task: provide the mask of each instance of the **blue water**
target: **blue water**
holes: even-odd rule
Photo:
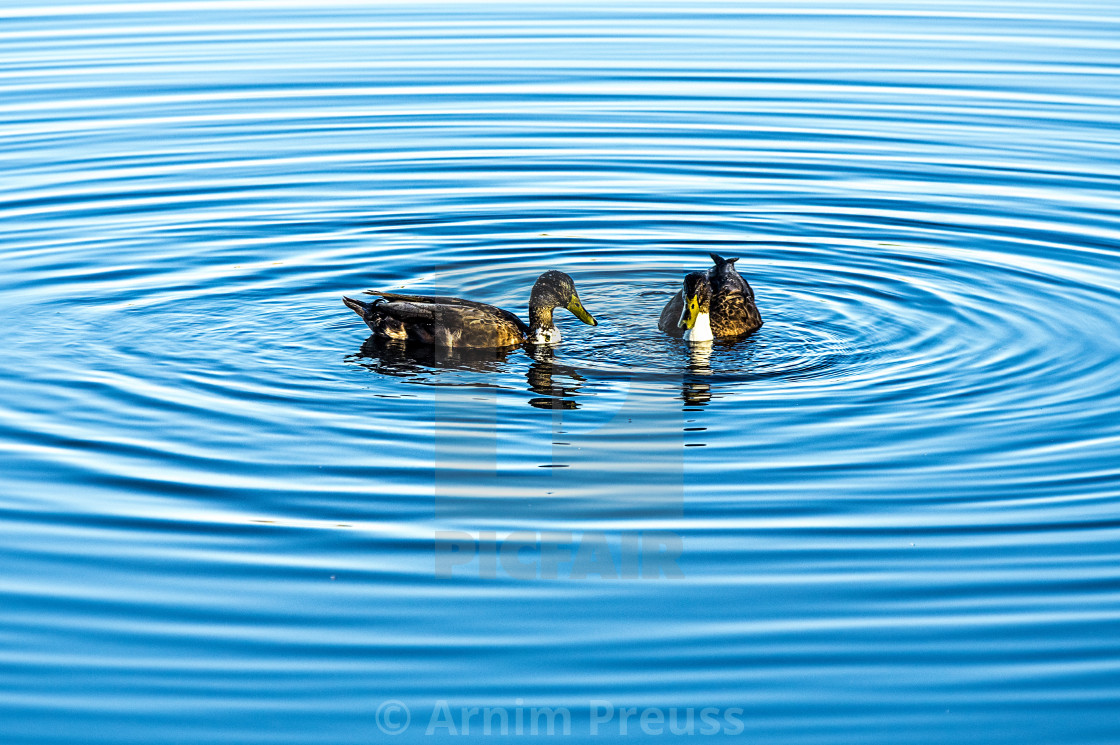
[[[556,741],[705,739],[754,743],[1120,743],[1120,104],[1120,9],[1114,2],[565,4],[169,2],[86,4],[13,0],[0,8],[0,548],[0,741],[7,743],[341,743],[529,740],[532,708],[556,710]],[[553,350],[471,356],[378,346],[339,298],[371,288],[469,296],[524,313],[533,279],[550,267],[570,273],[598,328],[557,312],[565,341]],[[656,331],[657,313],[687,271],[705,269],[710,251],[733,256],[755,290],[766,325],[749,339],[693,351]],[[462,708],[491,708],[491,734]]]

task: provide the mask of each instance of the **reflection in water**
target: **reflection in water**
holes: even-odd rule
[[[410,344],[402,340],[386,339],[371,334],[365,341],[357,354],[347,357],[347,361],[353,361],[375,372],[397,377],[423,378],[428,383],[434,369],[459,370],[480,373],[499,372],[503,363],[514,348],[495,349],[491,348],[472,348],[452,349],[421,344]]]
[[[696,342],[689,345],[690,360],[689,361],[689,371],[697,374],[710,375],[712,371],[711,364],[712,349],[713,345],[712,341]]]
[[[509,372],[508,357],[522,348],[486,349],[467,348],[452,349],[383,338],[372,335],[366,339],[358,353],[347,357],[347,361],[356,363],[374,372],[396,377],[410,378],[412,382],[442,386],[451,385],[489,387],[500,387],[498,376]],[[576,409],[580,406],[574,399],[586,378],[573,366],[557,362],[552,347],[530,347],[522,349],[533,360],[525,372],[528,390],[539,395],[527,401],[532,407],[547,409]],[[461,372],[488,375],[485,380],[474,379],[457,381],[446,376],[440,376],[440,372]],[[568,379],[561,384],[559,377]]]
[[[526,376],[530,390],[541,395],[528,401],[531,406],[544,409],[575,409],[580,408],[574,398],[582,384],[586,379],[578,373],[574,367],[556,363],[553,348],[543,346],[530,348],[529,353],[533,359]],[[557,382],[554,376],[563,376],[572,381],[571,385],[565,386]]]
[[[524,375],[528,391],[537,394],[526,402],[538,409],[571,410],[580,408],[579,397],[589,395],[586,384],[599,374],[575,364],[560,362],[555,348],[546,346],[509,347],[502,349],[452,349],[383,338],[371,335],[364,342],[359,352],[345,358],[376,373],[406,379],[410,382],[424,385],[514,389],[518,386],[509,374]],[[681,346],[689,356],[678,372],[657,373],[673,380],[679,375],[681,396],[686,407],[706,406],[713,400],[713,385],[727,374],[713,368],[713,361],[731,353],[731,347],[750,343],[744,339],[731,342],[701,342]],[[522,353],[528,358],[528,366],[523,368]],[[736,379],[744,380],[741,373]]]
[[[701,376],[710,376],[712,372],[711,365],[712,341],[696,342],[689,344],[689,352],[690,356],[687,373],[682,376],[682,396],[687,406],[702,406],[711,401],[711,387],[708,381],[697,379]]]

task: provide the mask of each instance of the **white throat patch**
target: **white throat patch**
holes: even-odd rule
[[[559,329],[555,327],[549,328],[537,328],[530,336],[529,341],[534,344],[557,344],[561,339],[561,335]]]
[[[713,338],[708,313],[701,312],[697,316],[696,322],[691,329],[687,329],[683,336],[684,340],[691,342],[696,342],[711,341]]]

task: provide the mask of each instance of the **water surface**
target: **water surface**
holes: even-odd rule
[[[451,738],[448,726],[424,733],[445,700],[459,729],[461,707],[564,707],[574,740],[624,739],[616,716],[592,735],[593,700],[617,708],[740,711],[741,733],[721,718],[718,738],[761,743],[1114,743],[1120,740],[1120,429],[1119,410],[1120,14],[1111,3],[904,3],[502,4],[206,3],[16,4],[0,9],[0,255],[3,369],[0,379],[0,734],[5,742],[378,742],[388,739],[385,701],[401,701],[413,718],[397,743]],[[339,298],[371,287],[468,296],[524,313],[532,280],[550,267],[571,273],[598,328],[557,312],[565,342],[553,350],[458,356],[377,344]],[[686,272],[706,268],[709,252],[738,257],[767,323],[750,338],[698,351],[656,332],[657,314]],[[517,553],[524,570],[499,554],[511,534],[546,544]],[[628,740],[673,737],[643,729],[631,719]],[[457,739],[527,739],[472,731]],[[457,540],[474,559],[445,552]]]

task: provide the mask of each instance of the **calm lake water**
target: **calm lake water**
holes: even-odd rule
[[[1120,743],[1120,8],[1114,2],[573,4],[164,2],[88,4],[12,0],[0,8],[0,346],[0,739],[5,743],[342,743],[528,740],[549,716],[563,741],[709,739],[751,743]],[[565,341],[551,350],[456,356],[377,345],[340,297],[373,288],[468,296],[524,313],[533,279],[550,267],[570,273],[598,328],[557,312]],[[755,289],[766,325],[749,339],[697,351],[656,331],[657,314],[686,272],[710,266],[709,251],[734,257]]]

